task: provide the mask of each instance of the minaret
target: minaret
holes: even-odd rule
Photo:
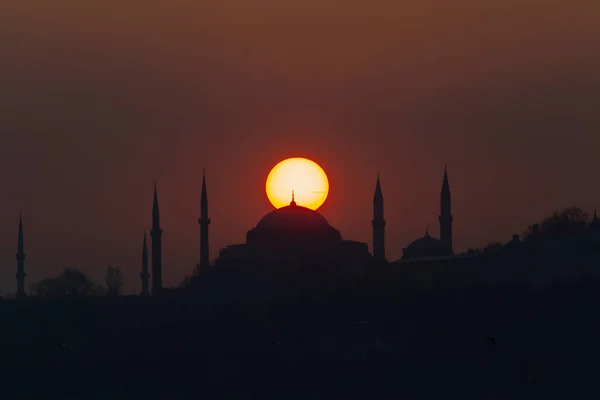
[[[376,261],[385,261],[385,226],[386,222],[384,219],[384,201],[378,173],[373,202],[373,218],[372,222],[373,234],[373,256]]]
[[[16,255],[17,265],[17,271],[16,275],[17,281],[17,288],[16,297],[19,298],[25,297],[25,279],[24,264],[24,260],[26,256],[24,252],[24,242],[22,220],[22,213],[20,213],[19,225],[18,236],[18,250]]]
[[[201,198],[201,214],[198,220],[200,227],[200,262],[199,266],[200,270],[204,270],[210,267],[209,254],[209,225],[211,221],[208,215],[208,205],[205,174],[204,168],[203,170]]]
[[[149,283],[148,260],[148,253],[146,236],[146,232],[144,229],[144,236],[142,254],[142,271],[140,275],[141,279],[141,296],[149,296]]]
[[[440,240],[451,253],[453,251],[452,232],[452,228],[453,218],[451,212],[451,198],[449,182],[448,183],[447,166],[445,169],[440,200],[441,211],[439,216],[440,230]]]
[[[154,196],[152,216],[152,228],[150,233],[151,237],[152,255],[152,294],[154,295],[159,294],[162,289],[162,252],[161,239],[163,231],[160,227],[159,209],[157,191],[155,182],[154,192]]]

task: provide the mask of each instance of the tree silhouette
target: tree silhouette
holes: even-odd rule
[[[584,235],[590,232],[589,225],[589,215],[579,207],[570,207],[559,211],[555,212],[550,216],[546,218],[538,224],[535,224],[528,227],[525,233],[526,238],[555,238],[571,236],[579,236]]]
[[[81,271],[71,268],[66,268],[59,276],[52,278],[47,278],[32,285],[31,288],[34,293],[41,298],[50,299],[60,297],[80,297],[85,296],[98,295],[102,293],[102,289],[96,285]]]

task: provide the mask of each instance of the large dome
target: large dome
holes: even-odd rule
[[[255,229],[262,230],[287,230],[289,229],[305,231],[328,231],[333,229],[326,219],[319,213],[308,208],[292,204],[278,209],[268,213],[260,220]]]
[[[347,263],[363,262],[371,257],[366,244],[344,241],[339,231],[330,225],[328,221],[319,213],[308,208],[297,205],[292,198],[290,205],[270,212],[263,217],[254,228],[250,229],[246,234],[246,244],[236,247],[230,247],[221,252],[220,259],[252,260],[258,264],[294,266],[323,266],[322,262],[330,266],[338,266],[340,262]]]
[[[265,215],[254,228],[247,232],[246,243],[258,246],[262,248],[266,247],[286,251],[290,248],[327,248],[342,240],[340,232],[331,226],[325,218],[319,213],[310,209],[296,205],[294,201],[290,205],[275,210]]]

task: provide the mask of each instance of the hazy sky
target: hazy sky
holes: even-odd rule
[[[163,229],[164,285],[176,285],[198,262],[199,240],[198,214],[202,168],[206,167],[211,219],[211,259],[224,245],[243,242],[246,234],[270,208],[263,186],[270,167],[288,156],[304,156],[319,162],[329,174],[332,193],[320,212],[349,239],[371,242],[372,199],[376,174],[380,172],[385,200],[387,255],[395,260],[410,241],[423,235],[427,224],[438,235],[439,194],[444,166],[448,165],[453,201],[455,247],[458,251],[505,239],[556,209],[576,204],[591,212],[600,201],[600,3],[596,0],[539,0],[317,1],[245,0],[183,1],[5,0],[0,3],[0,179],[0,293],[14,292],[19,207],[24,209],[27,285],[69,266],[80,268],[100,283],[109,263],[124,269],[127,291],[138,291],[143,231],[151,222],[153,179],[158,183]]]

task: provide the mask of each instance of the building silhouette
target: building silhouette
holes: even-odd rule
[[[162,289],[162,234],[163,232],[160,226],[160,218],[156,182],[154,188],[154,195],[152,215],[151,243],[152,249],[152,295],[156,295],[160,293]]]
[[[246,235],[246,243],[228,246],[220,251],[217,265],[224,266],[228,265],[255,264],[274,266],[291,266],[325,265],[336,267],[343,267],[364,266],[372,259],[366,243],[344,240],[338,230],[331,226],[324,216],[316,211],[296,204],[292,191],[292,199],[289,205],[267,213]]]
[[[385,251],[385,226],[386,222],[384,218],[384,201],[379,177],[378,173],[373,202],[373,218],[372,222],[373,238],[373,259],[379,262],[386,262]]]
[[[149,282],[148,259],[148,253],[146,235],[146,231],[144,230],[143,246],[142,251],[142,271],[140,275],[141,281],[141,296],[149,296]]]
[[[414,241],[404,248],[402,259],[409,259],[435,257],[445,257],[453,255],[452,230],[453,217],[451,213],[451,201],[450,188],[447,171],[447,168],[445,168],[440,198],[440,211],[439,220],[440,240],[431,236],[427,228],[424,236]]]
[[[18,249],[16,254],[17,266],[16,278],[17,280],[17,286],[16,297],[19,298],[25,297],[25,279],[24,262],[26,255],[24,252],[24,240],[22,218],[22,212],[20,212],[19,224],[18,235]]]
[[[378,173],[373,197],[372,244],[372,256],[368,251],[368,246],[363,243],[343,239],[339,231],[331,226],[327,220],[319,213],[296,204],[293,192],[290,204],[266,214],[255,226],[246,233],[246,243],[230,245],[220,250],[216,263],[218,266],[254,264],[271,265],[283,264],[290,265],[299,265],[309,260],[313,264],[347,265],[367,267],[373,262],[386,264],[384,201],[381,181]],[[435,260],[453,256],[451,198],[447,168],[445,167],[440,197],[439,239],[432,237],[427,228],[424,236],[410,243],[403,251],[402,261],[407,260],[414,262],[420,259]],[[201,206],[201,215],[198,221],[200,225],[200,258],[199,271],[209,266],[208,251],[208,226],[210,222],[208,215],[208,203],[205,176],[203,171]]]
[[[251,229],[247,232],[245,243],[228,245],[220,250],[214,265],[221,267],[235,265],[280,265],[297,266],[306,264],[335,266],[342,269],[344,265],[359,268],[369,267],[373,262],[387,264],[385,234],[384,199],[380,177],[378,173],[373,200],[372,239],[372,255],[365,243],[343,239],[341,233],[329,224],[325,217],[318,212],[299,205],[295,201],[293,190],[290,204],[268,213]],[[453,218],[451,210],[451,194],[447,168],[445,167],[440,195],[439,239],[431,236],[427,228],[424,236],[415,240],[403,249],[402,258],[396,262],[409,262],[414,263],[424,259],[429,263],[455,256],[453,250]],[[209,226],[211,221],[208,210],[208,199],[205,170],[203,168],[200,207],[200,216],[197,220],[200,227],[200,257],[192,281],[197,282],[201,272],[210,268],[209,247]],[[162,290],[162,265],[160,220],[157,191],[155,183],[151,233],[152,245],[152,294],[156,294]],[[147,272],[147,251],[144,246],[142,258],[142,294],[147,294],[145,286],[150,276]],[[593,223],[600,226],[596,216]]]
[[[201,207],[200,217],[198,220],[200,227],[200,258],[199,269],[204,270],[210,266],[209,255],[209,226],[211,221],[208,215],[208,204],[206,184],[205,173],[204,168],[203,170],[201,200]]]
[[[410,243],[407,247],[403,249],[403,259],[414,258],[439,257],[450,256],[451,254],[441,240],[430,236],[428,228],[426,228],[424,236]]]
[[[512,239],[503,246],[504,251],[505,250],[519,250],[523,248],[524,243],[520,238],[518,234],[513,234]]]

